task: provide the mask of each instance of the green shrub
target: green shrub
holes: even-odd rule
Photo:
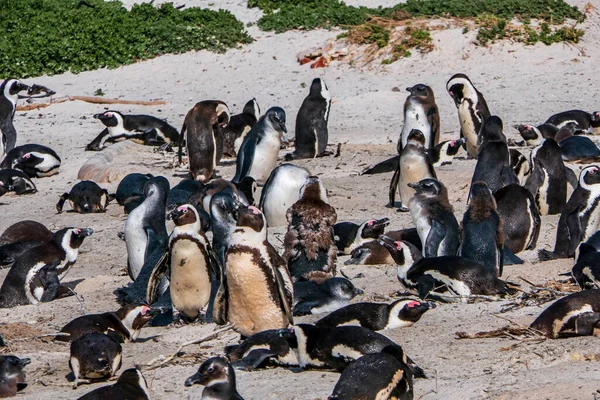
[[[178,53],[204,49],[221,52],[252,40],[245,31],[243,24],[230,13],[222,10],[217,11],[195,8],[178,10],[170,2],[157,7],[147,3],[134,5],[129,12],[120,1],[86,0],[0,0],[0,75],[5,77],[12,76],[21,78],[46,74],[50,75],[70,71],[74,73],[105,67],[112,68],[169,53]]]

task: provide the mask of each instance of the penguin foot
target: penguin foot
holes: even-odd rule
[[[402,206],[401,206],[395,211],[400,212],[408,212],[410,211],[408,207]]]
[[[334,155],[334,152],[326,150],[325,151],[321,153],[316,156],[318,158],[330,156]]]
[[[117,233],[117,237],[123,241],[125,241],[125,232],[122,231]]]
[[[544,249],[538,251],[538,259],[541,261],[546,261],[555,259],[559,258],[555,253]]]
[[[153,151],[156,152],[173,152],[173,143],[166,143],[154,148]]]

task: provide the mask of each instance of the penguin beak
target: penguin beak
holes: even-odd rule
[[[176,209],[172,211],[167,215],[167,219],[170,220],[175,220],[179,218],[183,213],[184,212],[180,211],[176,208]]]
[[[207,377],[199,372],[197,372],[186,380],[185,382],[185,386],[188,387],[192,386],[195,384],[201,384],[203,383],[205,379]]]
[[[412,183],[412,182],[407,184],[408,187],[413,188],[415,189],[420,187],[420,184],[418,183]]]
[[[103,114],[105,113],[97,113],[99,114],[95,114],[94,113],[93,118],[103,120],[101,119],[106,119],[107,117]]]
[[[29,358],[23,358],[18,361],[20,361],[20,365],[23,367],[31,363],[31,359]]]
[[[413,93],[413,91],[414,91],[412,87],[407,87],[406,90],[411,93]]]
[[[283,132],[287,134],[288,132],[287,126],[286,126],[285,122],[280,122],[280,127]]]
[[[355,295],[360,295],[364,294],[364,291],[359,288],[355,287],[354,292]]]
[[[80,229],[80,231],[79,235],[83,237],[91,236],[93,233],[94,232],[93,229],[89,228],[82,228],[84,229]]]
[[[277,336],[281,337],[282,338],[291,338],[295,336],[293,328],[285,328],[283,329],[278,329],[277,332]]]

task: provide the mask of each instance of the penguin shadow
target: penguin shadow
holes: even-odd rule
[[[221,159],[219,163],[217,164],[220,166],[231,166],[236,164],[236,158],[231,158],[233,159]]]

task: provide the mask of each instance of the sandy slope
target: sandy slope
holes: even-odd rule
[[[249,46],[220,55],[204,52],[167,56],[122,68],[25,80],[46,85],[61,94],[91,95],[100,87],[109,98],[163,99],[169,104],[157,107],[119,106],[121,112],[146,113],[166,118],[178,128],[186,112],[197,101],[216,97],[225,101],[237,113],[246,101],[255,96],[263,110],[278,104],[288,111],[288,125],[293,135],[295,115],[314,76],[324,77],[334,97],[330,123],[330,143],[346,142],[341,157],[298,162],[324,179],[340,220],[360,221],[372,217],[390,217],[394,229],[412,226],[410,216],[386,209],[389,176],[361,177],[356,175],[364,166],[393,154],[402,122],[403,88],[422,82],[431,85],[438,95],[443,138],[459,137],[456,110],[445,90],[445,81],[456,72],[466,72],[485,95],[492,113],[502,116],[507,134],[514,135],[513,124],[540,122],[555,112],[576,107],[594,112],[599,89],[595,83],[600,39],[599,16],[593,13],[585,24],[587,32],[580,49],[562,45],[525,47],[506,43],[478,49],[458,29],[433,34],[437,50],[425,56],[416,55],[389,66],[359,70],[338,64],[319,71],[297,64],[295,54],[337,35],[337,31],[290,32],[280,35],[248,29],[257,40]],[[505,339],[455,340],[455,331],[487,331],[507,324],[495,316],[503,302],[441,306],[425,315],[414,327],[384,333],[404,346],[408,354],[426,370],[431,379],[417,381],[414,394],[429,399],[501,398],[512,399],[590,399],[597,388],[598,363],[581,360],[583,355],[600,354],[600,346],[594,337],[528,344],[504,351],[513,341]],[[40,143],[53,147],[64,160],[60,175],[36,181],[40,193],[25,197],[5,196],[0,199],[3,215],[0,230],[22,219],[33,218],[54,228],[69,226],[92,227],[97,232],[84,243],[79,260],[66,279],[84,299],[87,313],[117,309],[113,290],[129,281],[122,271],[126,264],[126,247],[116,236],[126,218],[119,206],[112,204],[104,215],[54,214],[57,198],[75,183],[78,169],[90,155],[82,149],[100,131],[100,124],[90,117],[104,107],[72,101],[32,112],[16,114],[19,143]],[[34,359],[28,369],[31,386],[19,397],[25,399],[73,399],[99,385],[70,390],[68,380],[68,346],[50,342],[26,341],[12,344],[9,352]],[[275,369],[252,373],[238,373],[239,390],[246,399],[308,399],[327,398],[339,375],[330,372]],[[217,340],[190,347],[178,364],[146,372],[155,399],[198,398],[203,388],[184,389],[183,382],[203,359],[221,352],[224,345],[238,340],[236,335],[228,332]],[[211,331],[215,325],[194,325],[181,328],[150,328],[143,331],[141,342],[124,346],[124,369],[173,352],[180,344]],[[52,332],[82,312],[81,304],[73,297],[51,303],[0,311],[0,322],[26,322],[38,332]],[[392,266],[356,267],[344,268],[349,275],[365,274],[354,282],[367,293],[357,300],[385,298],[399,289]],[[439,178],[448,186],[457,217],[461,219],[474,162],[462,159],[439,170]],[[539,284],[570,268],[571,260],[535,264],[535,251],[523,253],[526,265],[506,268],[506,278],[517,282],[519,275]],[[184,171],[167,168],[171,160],[144,148],[131,160],[177,182]],[[246,9],[244,0],[224,0],[210,6],[230,9],[245,22],[256,21],[261,12]],[[554,246],[556,217],[544,217],[538,248]],[[501,315],[527,325],[542,309],[527,307]],[[229,161],[219,171],[224,178],[232,178],[235,168]],[[272,242],[279,247],[285,229],[272,231]],[[206,6],[216,2],[189,0],[184,4]],[[373,5],[394,3],[389,1],[372,1]]]

